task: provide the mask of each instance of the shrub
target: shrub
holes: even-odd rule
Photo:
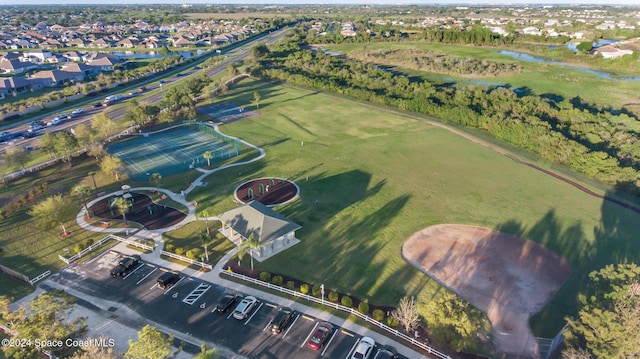
[[[339,296],[337,292],[335,291],[331,291],[328,295],[328,299],[330,302],[337,303],[339,298]]]
[[[383,311],[379,309],[375,309],[374,311],[373,309],[372,315],[375,320],[380,322],[384,319],[385,315],[384,311]]]
[[[390,317],[387,318],[387,325],[392,328],[393,328],[397,327],[399,323],[398,320],[390,316]]]
[[[343,296],[341,299],[341,304],[346,307],[351,308],[353,304],[353,303],[352,299],[348,296]]]
[[[268,282],[271,280],[271,274],[268,272],[262,272],[259,274],[259,278],[261,281]]]
[[[320,297],[321,293],[321,286],[319,285],[314,285],[312,288],[312,295],[315,297]]]
[[[363,301],[359,303],[358,307],[358,311],[363,314],[367,315],[369,311],[369,306],[367,302]]]
[[[90,247],[94,242],[94,240],[92,239],[87,239],[86,241],[85,239],[84,246],[85,248]]]
[[[295,290],[295,282],[293,281],[287,281],[286,286],[287,288],[291,290]]]
[[[176,249],[176,246],[173,244],[166,244],[164,248],[165,251],[168,252],[174,253]]]
[[[79,243],[77,243],[74,247],[74,251],[75,253],[79,253],[84,249],[82,245]]]
[[[275,275],[272,280],[272,284],[279,286],[281,286],[283,283],[283,277],[279,275]]]
[[[306,284],[301,284],[300,287],[300,292],[303,294],[308,294],[309,292],[309,285],[305,283]]]
[[[177,247],[175,250],[175,254],[180,255],[180,256],[184,255],[185,251],[185,249],[181,247]]]
[[[197,259],[197,251],[193,249],[189,249],[191,250],[186,251],[186,257],[190,259],[195,260]]]

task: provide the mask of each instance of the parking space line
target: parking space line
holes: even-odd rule
[[[261,302],[260,305],[248,319],[244,324],[245,325],[249,324],[248,323],[255,315],[260,309],[263,305],[265,303]]]
[[[139,264],[136,268],[129,273],[127,275],[123,276],[123,280],[124,280],[130,276],[138,270],[143,267],[143,264]]]
[[[272,323],[272,321],[269,321],[265,327],[264,327],[262,331],[265,332],[267,329]]]
[[[315,318],[307,316],[306,314],[302,314],[302,317],[307,320],[311,321],[315,321]]]
[[[343,329],[341,329],[341,331],[342,333],[350,336],[352,337],[356,336],[352,333],[350,333],[346,331]]]
[[[301,315],[296,315],[296,317],[292,323],[290,324],[288,328],[283,335],[282,338],[285,338],[286,336],[294,325],[300,316]]]
[[[302,348],[307,343],[309,339],[312,335],[314,332],[316,328],[319,324],[319,322],[316,322],[314,326],[307,336],[304,341],[301,345],[300,347]]]
[[[205,293],[211,288],[211,286],[205,283],[200,283],[195,289],[182,300],[182,302],[187,304],[192,305]]]
[[[325,346],[322,352],[321,351],[321,355],[322,357],[325,353],[327,349],[331,343],[338,331],[339,330],[335,330],[332,335],[331,337]]]
[[[348,353],[347,357],[344,359],[348,359],[351,358],[351,354],[355,349],[356,346],[359,342],[360,341],[356,341]],[[342,331],[343,333],[345,332],[343,331]]]
[[[165,295],[171,291],[172,289],[177,287],[177,285],[185,279],[188,278],[185,276],[181,278],[173,285],[164,292],[163,295]]]
[[[277,308],[277,305],[269,303],[265,303],[265,305],[269,306],[275,309]]]
[[[157,267],[153,269],[150,273],[145,276],[140,280],[137,283],[136,281],[136,285],[138,285],[142,282],[148,277],[156,271],[158,270],[158,267]]]

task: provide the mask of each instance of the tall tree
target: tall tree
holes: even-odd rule
[[[78,142],[79,146],[87,146],[91,140],[93,136],[93,132],[91,128],[87,124],[83,123],[81,123],[73,128],[73,133]]]
[[[259,108],[259,103],[261,99],[261,96],[259,92],[255,91],[253,94],[254,101],[256,105],[256,108]]]
[[[87,150],[87,154],[95,158],[96,162],[100,161],[101,158],[105,156],[107,152],[106,151],[102,142],[95,140],[89,142],[86,146]]]
[[[262,243],[255,239],[254,235],[255,234],[251,233],[248,239],[241,244],[240,245],[240,251],[249,251],[250,256],[251,260],[251,270],[255,269],[254,268],[253,261],[253,251],[256,250],[260,249],[263,245]]]
[[[54,147],[57,153],[61,153],[63,161],[68,163],[69,167],[71,167],[71,161],[73,153],[78,147],[77,139],[70,133],[66,131],[61,131],[56,133],[54,137]]]
[[[71,194],[81,200],[84,206],[86,214],[90,219],[91,215],[88,209],[87,202],[87,198],[89,198],[92,193],[93,192],[89,186],[83,184],[79,184],[72,188]]]
[[[15,334],[14,339],[34,343],[38,340],[45,346],[39,349],[50,351],[54,354],[60,355],[65,348],[55,347],[47,347],[45,343],[63,342],[69,338],[75,338],[86,329],[86,318],[82,317],[74,320],[68,319],[75,302],[74,298],[61,290],[43,293],[34,298],[29,304],[30,310],[22,308],[12,313],[7,313],[9,306],[0,305],[0,316],[4,320],[3,324],[7,326]],[[23,346],[4,346],[4,354],[9,358],[39,358],[41,354],[35,345]],[[0,299],[0,303],[7,302]]]
[[[584,347],[597,358],[631,358],[640,356],[640,289],[640,266],[632,264],[623,264],[609,265],[598,271],[591,272],[589,276],[591,281],[587,293],[577,296],[582,306],[576,318],[566,318],[571,328],[565,336],[570,347]]]
[[[205,151],[202,155],[204,159],[206,159],[209,167],[211,166],[210,161],[213,157],[211,151]]]
[[[64,223],[72,219],[75,213],[75,206],[70,197],[58,194],[47,198],[33,206],[29,212],[30,215],[35,218],[36,222],[40,225],[43,230],[48,230],[59,224],[62,227],[64,235],[69,235],[64,224]]]
[[[111,206],[116,208],[121,215],[122,215],[124,223],[127,224],[126,213],[128,213],[130,206],[130,205],[129,201],[128,201],[122,197],[118,197],[112,202]]]
[[[129,348],[124,355],[124,359],[166,359],[175,357],[172,351],[173,334],[167,335],[161,332],[156,328],[146,324],[138,333],[138,341],[129,340]]]
[[[57,154],[55,150],[55,141],[54,134],[51,132],[46,132],[45,134],[41,136],[40,141],[40,147],[45,150],[46,150],[50,158],[52,158]]]
[[[162,175],[159,173],[153,173],[151,176],[151,180],[152,180],[156,187],[156,191],[160,192],[159,191],[159,187],[162,179]]]
[[[210,239],[210,237],[208,231],[208,230],[200,233],[200,239],[202,243],[205,253],[206,262],[208,263],[209,262],[208,251],[208,243]]]
[[[416,326],[419,322],[419,314],[418,307],[416,302],[415,297],[405,297],[401,298],[399,303],[398,308],[392,311],[391,316],[395,319],[404,327],[407,332]]]
[[[23,171],[25,169],[25,165],[29,159],[30,155],[29,151],[21,147],[12,146],[14,147],[10,147],[6,150],[4,158],[7,164],[14,165],[12,164],[20,165]]]
[[[234,63],[229,63],[226,68],[229,75],[229,78],[233,78],[234,77],[238,74],[238,70]]]
[[[117,181],[121,175],[124,173],[124,164],[120,158],[110,155],[106,155],[102,160],[100,164],[101,169],[108,175],[115,175]]]
[[[100,114],[94,115],[91,122],[91,126],[97,139],[99,140],[103,140],[116,133],[117,131],[117,126],[114,120],[109,117],[103,111]]]

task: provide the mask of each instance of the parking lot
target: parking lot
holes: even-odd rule
[[[297,311],[289,324],[278,334],[273,334],[269,329],[269,324],[278,310],[278,305],[258,298],[258,302],[242,321],[232,317],[233,307],[225,313],[215,312],[215,306],[227,291],[226,288],[191,277],[182,275],[177,283],[166,290],[160,289],[156,284],[159,277],[168,270],[153,264],[142,262],[123,276],[112,278],[109,273],[121,257],[119,253],[110,251],[86,263],[64,269],[55,280],[78,291],[94,296],[121,303],[125,305],[147,319],[202,340],[224,346],[241,355],[251,358],[350,358],[351,353],[361,336],[333,323],[334,329],[323,347],[316,351],[307,348],[306,343],[322,320]],[[383,343],[377,343],[370,358],[374,357]],[[119,314],[117,309],[113,307],[114,315]],[[234,293],[244,298],[244,293]]]

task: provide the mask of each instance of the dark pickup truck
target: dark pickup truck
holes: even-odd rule
[[[138,255],[134,255],[128,256],[123,257],[115,267],[111,271],[111,277],[117,277],[121,276],[124,277],[127,273],[133,269],[138,266],[141,261],[141,257]]]

